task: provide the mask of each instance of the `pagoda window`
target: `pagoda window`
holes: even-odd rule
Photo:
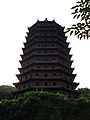
[[[38,72],[37,74],[36,72],[36,76],[39,76]]]
[[[27,76],[24,78],[27,79]]]
[[[46,53],[47,53],[47,51],[43,52]]]
[[[38,68],[40,68],[40,66],[35,67]]]
[[[46,41],[47,41],[46,37],[45,40]]]
[[[42,53],[39,51],[35,52],[38,53]]]
[[[47,68],[47,66],[44,67]]]
[[[67,87],[68,88],[69,88],[68,84]]]
[[[55,68],[55,66],[51,66],[51,68]]]
[[[54,53],[52,50],[50,53]]]
[[[47,61],[47,58],[45,58],[44,61]]]
[[[37,47],[39,47],[41,46],[37,44]]]
[[[55,61],[55,58],[53,58],[52,61]]]
[[[47,35],[47,33],[44,33],[44,35]]]
[[[37,58],[36,57],[36,61],[39,61],[41,59]]]
[[[69,93],[69,98],[71,98],[71,95]]]
[[[20,91],[20,86],[19,89]]]
[[[55,45],[53,44],[50,46],[55,47]]]
[[[47,77],[47,73],[45,73],[45,77]]]
[[[61,73],[60,76],[61,78]]]
[[[31,73],[31,78],[33,76]]]
[[[65,76],[66,81],[67,79],[67,77]]]
[[[73,85],[72,87],[71,85],[72,91],[74,89]]]
[[[52,74],[55,76],[58,74],[54,73]]]
[[[36,86],[39,86],[39,83],[37,81]]]
[[[53,86],[56,86],[56,83],[54,81]]]
[[[47,45],[44,46],[47,47]]]
[[[43,84],[46,86],[49,84],[46,82]]]
[[[25,88],[25,85],[22,87]]]

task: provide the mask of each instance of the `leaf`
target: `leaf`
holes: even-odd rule
[[[86,17],[85,19],[85,23],[88,24]]]
[[[80,13],[77,17],[77,20],[80,16]]]
[[[82,38],[82,34],[80,34],[80,41]]]
[[[70,33],[70,37],[72,35],[73,31],[71,31]]]
[[[84,10],[80,8],[80,11],[78,12],[82,13],[83,11]]]
[[[76,25],[74,23],[72,26],[76,27]]]
[[[84,15],[81,19],[81,21],[85,19]]]
[[[76,31],[75,29],[75,35],[79,34],[78,33],[77,29]]]
[[[78,12],[78,8],[76,8],[75,11],[76,14]]]
[[[86,36],[84,34],[83,38],[84,36],[84,40]]]
[[[79,34],[77,36],[79,39]]]
[[[70,13],[73,14],[77,14],[74,12]]]
[[[65,32],[65,33],[69,32],[71,28],[67,28]]]
[[[76,26],[74,23],[72,26]]]
[[[77,15],[78,14],[74,15],[73,19],[77,16]]]
[[[89,38],[88,34],[87,36],[87,40]]]
[[[82,3],[79,1],[77,2],[75,3]]]
[[[74,6],[70,9],[73,9],[79,6],[77,5],[75,6]]]

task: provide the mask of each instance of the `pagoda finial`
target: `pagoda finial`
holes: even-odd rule
[[[46,21],[48,21],[46,17],[45,20]]]
[[[39,21],[37,17],[37,23]]]
[[[52,20],[55,21],[55,18]]]

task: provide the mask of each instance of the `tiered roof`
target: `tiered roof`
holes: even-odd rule
[[[76,75],[77,74],[73,74],[73,72],[74,68],[71,68],[72,62],[73,62],[71,59],[72,55],[69,54],[71,48],[68,47],[69,43],[67,41],[66,43],[67,38],[65,35],[64,31],[64,27],[61,26],[54,21],[48,21],[47,19],[44,21],[37,21],[34,25],[29,28],[28,29],[29,32],[27,33],[26,42],[25,44],[24,42],[24,48],[22,48],[23,52],[23,55],[21,55],[22,60],[20,60],[21,68],[18,68],[20,72],[21,73],[16,75],[19,81],[18,83],[14,83],[15,87],[16,85],[17,90],[15,93],[16,96],[20,96],[24,94],[27,91],[33,90],[36,91],[36,90],[41,91],[41,90],[46,91],[59,92],[64,94],[71,98],[75,98],[77,96],[77,92],[75,90],[78,85],[78,83],[76,83],[75,84],[74,79]]]

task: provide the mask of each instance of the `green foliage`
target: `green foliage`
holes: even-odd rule
[[[12,99],[13,97],[12,93],[15,91],[15,87],[10,86],[6,85],[2,85],[1,87],[0,85],[0,100],[5,99]]]
[[[77,120],[75,119],[80,120],[89,120],[90,118],[90,113],[89,115],[90,111],[90,102],[88,101],[84,98],[80,98],[76,99],[74,102],[73,100],[74,103],[71,109],[69,115],[68,113],[68,117],[67,120]]]
[[[62,94],[56,93],[44,92],[40,91],[42,92],[28,92],[24,94],[24,96],[16,100],[15,99],[11,100],[5,100],[5,99],[0,101],[0,120],[61,120],[59,119],[66,120],[89,120],[90,118],[90,101],[85,98],[84,95],[82,98],[81,96],[77,99],[73,101],[71,101]],[[82,94],[80,91],[79,89],[80,94]],[[82,91],[84,89],[80,90]]]
[[[86,88],[80,88],[82,89],[78,89],[78,91],[80,94],[79,98],[80,97],[84,98],[89,101],[90,101],[90,89]]]
[[[76,17],[76,19],[80,19],[80,22],[76,24],[73,24],[72,27],[68,28],[67,28],[66,32],[70,32],[70,35],[72,35],[72,32],[75,36],[76,34],[79,39],[86,38],[88,39],[90,36],[90,0],[83,0],[76,2],[76,5],[71,8],[74,12],[72,12],[74,20]]]

